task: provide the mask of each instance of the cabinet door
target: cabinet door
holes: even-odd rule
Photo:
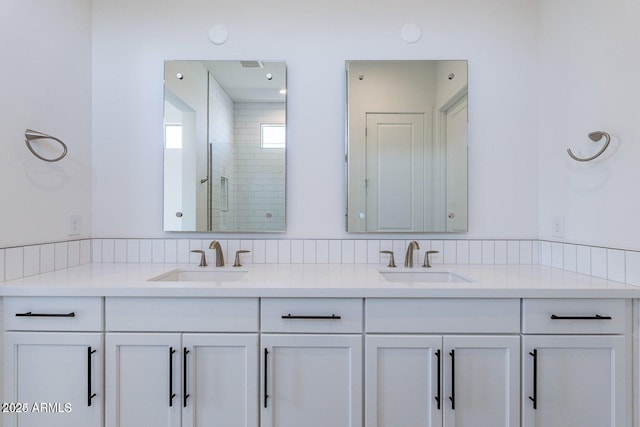
[[[362,336],[356,335],[262,335],[262,354],[261,427],[362,427]]]
[[[257,334],[240,335],[230,334],[184,334],[182,354],[187,381],[183,383],[188,398],[181,402],[182,406],[183,427],[258,427],[258,381],[259,351]]]
[[[373,336],[369,335],[366,339],[365,382],[365,422],[368,427],[397,427],[401,426],[424,427],[442,427],[442,413],[441,382],[442,336]]]
[[[139,427],[143,426],[164,427],[180,426],[182,394],[180,381],[181,375],[181,334],[111,333],[107,333],[105,341],[106,357],[105,377],[106,381],[106,427]]]
[[[47,426],[52,427],[97,427],[102,425],[102,383],[103,357],[102,334],[98,333],[26,332],[9,332],[4,334],[5,344],[4,392],[3,402],[20,404],[20,406],[8,407],[4,419],[6,426],[35,427]]]
[[[625,407],[625,339],[621,336],[524,336],[523,341],[523,390],[522,394],[524,411],[523,427],[564,427],[569,426],[592,427],[619,427],[626,426]]]
[[[520,422],[520,336],[444,336],[443,381],[444,423],[445,427],[475,427],[479,426],[508,427],[518,426]]]

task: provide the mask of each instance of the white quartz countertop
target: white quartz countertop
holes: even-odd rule
[[[443,282],[435,283],[387,281],[379,271],[404,271],[403,266],[392,270],[382,265],[360,264],[257,264],[244,266],[239,269],[246,272],[235,281],[150,281],[149,279],[176,269],[204,271],[197,266],[182,264],[105,264],[89,264],[58,271],[0,283],[0,296],[129,296],[152,297],[338,297],[396,298],[409,297],[461,298],[640,298],[640,287],[633,286],[549,267],[536,265],[438,265],[430,271],[450,271],[468,278],[470,282]],[[230,267],[217,268],[209,266],[203,270],[231,272],[239,270]],[[416,266],[415,271],[427,270]]]

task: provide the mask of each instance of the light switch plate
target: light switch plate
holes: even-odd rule
[[[564,216],[554,216],[552,219],[552,236],[558,238],[564,238],[565,232],[565,220]]]
[[[69,234],[70,236],[79,235],[82,233],[82,220],[80,215],[70,215],[69,220]]]

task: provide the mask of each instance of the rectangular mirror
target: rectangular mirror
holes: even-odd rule
[[[467,95],[468,91],[467,60],[358,61],[346,61],[347,87],[347,141],[346,145],[347,195],[346,227],[348,232],[467,232]]]
[[[286,62],[248,61],[187,61],[165,61],[164,70],[164,231],[215,232],[285,232],[286,122]]]

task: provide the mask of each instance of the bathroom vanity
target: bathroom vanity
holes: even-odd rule
[[[638,288],[541,266],[455,266],[455,271],[472,282],[391,282],[373,265],[253,265],[240,274],[215,281],[178,280],[156,280],[177,269],[199,271],[194,267],[166,265],[92,264],[2,284],[4,310],[4,426],[246,426],[281,427],[318,426],[380,427],[387,426],[560,426],[627,427],[635,425],[634,391],[635,375]]]

